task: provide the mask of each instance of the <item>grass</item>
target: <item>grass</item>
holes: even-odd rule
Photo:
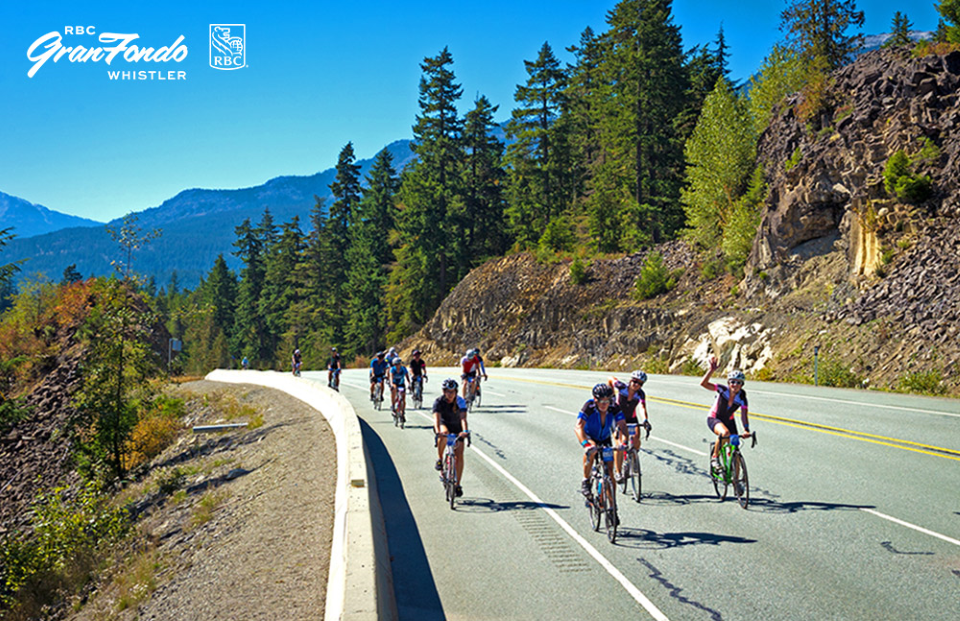
[[[216,491],[206,492],[194,508],[190,524],[194,527],[199,527],[211,520],[216,509],[226,500],[227,496],[226,492]]]

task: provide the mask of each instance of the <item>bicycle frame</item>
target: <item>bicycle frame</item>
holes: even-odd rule
[[[588,509],[594,530],[599,532],[601,516],[604,518],[607,537],[611,543],[615,542],[618,523],[616,501],[616,486],[608,471],[613,469],[614,456],[617,451],[623,451],[623,447],[595,447],[591,457],[590,486],[593,496],[587,500]]]
[[[457,464],[456,447],[457,443],[464,440],[457,434],[436,434],[436,438],[445,438],[446,442],[446,447],[443,454],[440,478],[445,490],[446,499],[451,509],[454,509],[456,502],[456,488],[459,483],[457,473]],[[469,432],[467,432],[466,438],[468,442],[470,437]]]
[[[717,495],[722,501],[726,496],[729,485],[734,485],[734,492],[741,507],[746,509],[749,502],[749,482],[745,460],[740,450],[741,436],[732,433],[728,438],[720,438],[721,444],[718,453],[718,458],[721,467],[719,472],[715,473],[711,470],[710,475]],[[756,443],[756,434],[750,434],[754,447]],[[723,491],[719,490],[722,484]]]

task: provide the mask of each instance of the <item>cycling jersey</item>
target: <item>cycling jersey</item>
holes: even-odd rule
[[[406,367],[401,366],[399,367],[391,367],[391,382],[396,386],[403,387],[405,383],[408,373]]]
[[[462,373],[464,377],[475,377],[478,369],[480,370],[481,374],[486,375],[482,357],[478,356],[474,358],[470,358],[465,356],[459,361],[462,368]]]
[[[420,377],[420,376],[425,374],[426,366],[425,362],[422,360],[417,360],[415,359],[410,361],[409,368],[414,378]]]
[[[372,373],[374,377],[380,378],[384,376],[388,367],[387,361],[378,359],[374,359],[371,363],[370,367]]]
[[[440,396],[435,400],[432,412],[440,414],[440,422],[452,433],[459,433],[463,431],[461,424],[461,415],[467,408],[465,400],[458,395],[453,402],[448,401],[445,396]]]
[[[342,365],[341,356],[338,354],[332,356],[328,362],[328,369],[341,369]]]
[[[632,400],[628,396],[628,385],[616,379],[614,383],[614,387],[617,392],[617,404],[624,415],[626,423],[633,424],[638,423],[638,417],[636,411],[637,406],[641,403],[645,404],[645,394],[642,389],[638,389]]]
[[[578,420],[584,420],[584,431],[588,438],[597,443],[602,443],[606,442],[610,439],[613,427],[615,426],[616,422],[624,420],[624,415],[615,403],[611,403],[607,411],[604,421],[601,423],[601,415],[597,407],[594,399],[590,399],[583,406],[578,414]]]
[[[293,356],[293,361],[296,363],[300,363],[302,357],[300,353],[294,353]]]
[[[729,404],[729,399],[730,391],[727,385],[716,384],[717,399],[710,411],[710,416],[725,422],[732,421],[738,406],[743,414],[748,410],[747,396],[745,390],[741,389],[735,398],[732,404]]]

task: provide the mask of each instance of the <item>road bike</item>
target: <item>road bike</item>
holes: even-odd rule
[[[376,410],[380,410],[382,406],[383,398],[383,379],[377,378],[373,394],[372,401],[373,405]]]
[[[642,473],[639,456],[639,451],[633,446],[632,442],[628,442],[624,455],[622,467],[622,478],[620,483],[624,495],[629,491],[632,498],[637,502],[641,502],[642,480]],[[628,433],[631,438],[638,433],[638,424],[627,424]],[[650,429],[646,426],[646,439],[649,438]]]
[[[728,487],[733,486],[734,493],[741,507],[746,509],[749,502],[749,483],[747,470],[743,456],[740,449],[741,438],[752,437],[751,447],[756,445],[756,432],[742,436],[731,434],[728,439],[722,437],[719,453],[720,468],[719,472],[715,472],[712,467],[708,467],[717,497],[723,500],[727,495]]]
[[[590,476],[590,495],[585,499],[593,530],[599,532],[602,520],[609,540],[612,544],[616,540],[618,521],[616,501],[615,486],[613,479],[609,476],[607,466],[613,462],[615,451],[623,451],[622,446],[615,449],[611,447],[593,447],[589,453],[593,461]]]
[[[423,384],[426,379],[422,376],[414,376],[413,379],[412,402],[415,409],[419,409],[422,407],[423,393]]]
[[[293,365],[292,372],[295,377],[300,377],[301,375],[301,369],[302,363],[300,362],[294,362]]]
[[[391,408],[392,413],[395,425],[403,429],[405,424],[405,387],[399,384],[396,388],[397,395],[396,398],[396,402]]]
[[[333,369],[332,377],[328,383],[328,386],[336,391],[339,391],[340,375],[340,369]]]
[[[446,500],[449,504],[451,510],[454,509],[456,502],[456,492],[459,482],[457,477],[456,460],[456,446],[457,442],[463,442],[465,436],[468,447],[470,443],[470,432],[466,431],[463,438],[456,434],[446,434],[446,447],[441,462],[442,466],[440,474],[440,480],[444,488]],[[444,434],[436,434],[436,438],[443,438]]]
[[[465,380],[467,383],[467,394],[466,399],[468,412],[472,412],[474,407],[480,407],[481,400],[480,379],[479,375],[472,379],[468,378]]]

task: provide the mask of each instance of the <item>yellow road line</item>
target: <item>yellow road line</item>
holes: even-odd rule
[[[751,411],[749,416],[782,425],[811,430],[832,435],[934,456],[960,461],[960,450],[952,449],[852,430],[777,416],[763,414]],[[702,410],[710,408],[702,404],[660,397],[648,397],[649,400],[691,409]],[[584,386],[558,382],[498,376],[498,379],[556,386],[579,389]]]

